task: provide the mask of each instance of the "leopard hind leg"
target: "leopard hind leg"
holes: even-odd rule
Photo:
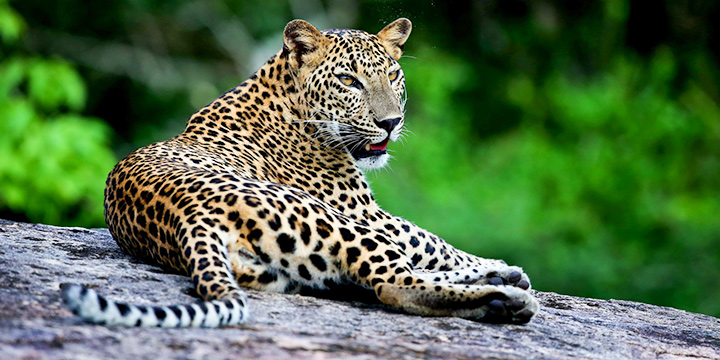
[[[275,268],[265,263],[254,253],[242,247],[230,249],[230,265],[234,274],[238,285],[245,288],[249,288],[260,291],[282,293],[290,294],[297,293],[302,289],[298,282],[292,280],[289,275],[282,269]]]
[[[188,266],[188,272],[191,276],[196,292],[205,300],[192,304],[182,304],[167,306],[145,306],[113,301],[84,286],[66,283],[61,285],[62,298],[67,307],[74,313],[87,322],[96,324],[153,327],[207,327],[211,328],[238,324],[244,322],[248,316],[247,296],[238,286],[230,271],[226,248],[218,238],[216,233],[202,230],[188,231],[181,229],[179,235],[183,260]]]

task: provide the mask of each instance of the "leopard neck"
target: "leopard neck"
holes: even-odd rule
[[[312,117],[301,89],[296,89],[296,81],[288,65],[285,54],[281,51],[267,62],[251,77],[200,110],[191,118],[185,131],[178,140],[192,142],[216,154],[250,177],[284,184],[299,188],[321,199],[331,195],[321,192],[308,177],[298,175],[297,168],[312,169],[312,178],[336,179],[341,183],[336,190],[344,192],[350,202],[364,205],[346,211],[350,213],[377,210],[372,195],[363,174],[348,151],[330,146],[317,131],[315,123],[304,121]]]

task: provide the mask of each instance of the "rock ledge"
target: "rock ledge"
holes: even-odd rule
[[[92,326],[82,323],[60,305],[59,286],[60,282],[75,282],[97,287],[98,291],[114,299],[142,303],[164,303],[192,302],[190,282],[183,276],[165,274],[158,268],[141,263],[122,253],[105,229],[68,228],[0,221],[0,359],[231,359],[452,359],[684,359],[720,359],[720,319],[669,308],[626,301],[589,299],[536,291],[542,306],[541,312],[528,325],[491,325],[455,318],[426,318],[397,313],[379,305],[328,300],[303,296],[249,292],[252,309],[250,321],[242,326],[218,329],[151,329]]]

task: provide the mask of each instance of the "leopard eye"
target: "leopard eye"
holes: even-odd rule
[[[359,89],[362,89],[362,85],[359,81],[352,77],[347,75],[338,75],[338,79],[345,85],[351,87],[355,87]]]
[[[399,70],[395,70],[397,71],[391,72],[388,76],[389,80],[392,82],[393,82],[397,79],[399,74]]]

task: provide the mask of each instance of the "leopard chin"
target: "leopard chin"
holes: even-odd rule
[[[387,165],[389,160],[390,156],[385,150],[380,154],[367,156],[357,159],[356,157],[356,164],[362,169],[367,170],[378,169],[382,168]]]

